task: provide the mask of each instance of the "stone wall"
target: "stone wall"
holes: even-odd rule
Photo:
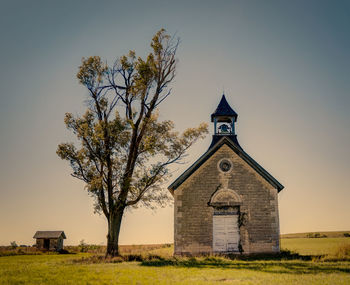
[[[234,191],[240,196],[241,200],[240,211],[246,215],[246,224],[240,228],[241,245],[245,254],[265,252],[279,252],[279,227],[278,210],[277,189],[274,188],[241,158],[229,147],[225,143],[184,182],[174,191],[174,233],[175,255],[194,255],[212,253],[213,231],[213,207],[207,206],[212,195],[220,184],[220,189],[229,189]],[[218,164],[222,158],[228,158],[232,163],[232,170],[228,172],[222,172],[219,168]]]

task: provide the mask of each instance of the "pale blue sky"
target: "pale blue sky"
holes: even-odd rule
[[[180,37],[178,74],[174,83],[172,95],[161,108],[162,117],[173,120],[179,131],[204,121],[210,123],[210,115],[217,106],[224,88],[228,101],[239,115],[237,125],[238,139],[245,150],[286,187],[279,195],[280,209],[280,224],[282,233],[329,230],[350,230],[350,181],[349,177],[350,167],[350,71],[350,1],[270,1],[1,1],[0,18],[0,97],[0,244],[8,244],[13,240],[22,243],[31,243],[35,230],[64,229],[68,237],[67,243],[76,244],[83,238],[90,243],[105,243],[106,226],[103,218],[93,214],[92,202],[83,189],[83,184],[71,177],[69,166],[55,154],[58,143],[72,139],[63,122],[64,112],[83,112],[86,93],[74,76],[83,56],[98,55],[110,61],[132,49],[142,56],[148,53],[151,36],[162,27]],[[121,244],[173,242],[173,227],[172,206],[155,212],[143,209],[127,213],[122,227]],[[171,182],[208,148],[211,140],[209,136],[190,150],[186,165],[178,167]]]

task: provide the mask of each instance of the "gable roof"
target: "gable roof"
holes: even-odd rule
[[[281,184],[261,166],[252,158],[238,145],[238,146],[226,136],[223,136],[214,146],[209,148],[207,152],[205,153],[181,175],[167,188],[172,192],[174,191],[190,176],[208,159],[224,144],[228,145],[230,148],[246,162],[259,174],[269,183],[280,192],[283,188],[285,187]]]
[[[211,114],[211,119],[212,123],[214,121],[214,117],[219,116],[226,116],[235,117],[235,121],[238,115],[230,106],[227,101],[224,94],[223,94],[220,102],[218,106],[213,114]]]
[[[64,232],[64,231],[37,231],[33,237],[34,238],[58,238],[62,236],[64,240],[65,238],[66,240],[66,236]]]

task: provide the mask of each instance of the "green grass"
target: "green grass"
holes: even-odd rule
[[[5,284],[106,284],[114,283],[125,284],[218,284],[224,280],[228,283],[253,284],[278,284],[282,283],[289,284],[350,284],[350,262],[309,262],[297,260],[287,261],[234,261],[217,258],[211,258],[185,259],[176,266],[144,264],[137,262],[127,262],[115,264],[110,263],[94,264],[72,264],[72,259],[88,255],[89,254],[79,254],[79,256],[65,255],[8,256],[0,258],[0,283]]]
[[[173,246],[155,246],[130,246],[123,249],[127,254],[158,255],[162,258],[146,259],[141,262],[99,263],[89,263],[79,262],[83,258],[87,259],[96,253],[84,253],[61,255],[55,254],[0,256],[0,284],[146,284],[223,284],[273,284],[350,284],[350,261],[327,262],[321,261],[306,261],[299,258],[286,260],[269,258],[252,260],[232,260],[220,257],[182,258],[171,258]],[[288,238],[281,241],[282,248],[291,250],[303,254],[313,255],[334,254],[338,246],[345,243],[350,243],[350,239],[342,238],[317,238],[307,239]]]
[[[350,238],[286,238],[281,240],[281,249],[287,249],[298,253],[304,255],[328,255],[333,253],[340,245],[345,244],[350,244]]]
[[[40,255],[36,256],[9,256],[0,258],[0,283],[5,284],[107,284],[115,283],[124,284],[220,284],[223,280],[228,283],[253,284],[305,284],[350,284],[350,262],[310,262],[297,260],[287,261],[236,261],[211,258],[191,259],[174,266],[162,265],[158,266],[143,264],[139,262],[127,262],[115,264],[110,263],[104,264],[73,264],[72,259],[78,257],[67,255]],[[80,254],[79,257],[84,256],[89,254]]]

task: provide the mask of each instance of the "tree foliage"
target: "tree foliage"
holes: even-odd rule
[[[83,116],[74,116],[70,113],[65,114],[65,123],[68,129],[72,131],[80,142],[79,147],[72,143],[63,143],[58,146],[57,153],[61,158],[68,161],[73,169],[72,176],[85,182],[87,191],[95,198],[95,210],[105,215],[109,223],[108,244],[111,249],[108,254],[114,255],[118,254],[118,238],[121,220],[125,208],[142,204],[149,207],[159,204],[163,205],[170,198],[162,185],[169,176],[169,165],[181,161],[186,151],[198,138],[202,138],[207,132],[207,125],[203,123],[196,128],[189,128],[181,134],[175,131],[173,122],[168,120],[159,121],[158,105],[170,95],[169,85],[175,77],[177,60],[175,54],[180,40],[170,37],[163,28],[155,34],[151,43],[152,52],[144,59],[137,57],[134,51],[130,51],[127,55],[120,57],[111,67],[99,57],[95,56],[84,58],[77,74],[78,81],[88,90],[88,108]]]

